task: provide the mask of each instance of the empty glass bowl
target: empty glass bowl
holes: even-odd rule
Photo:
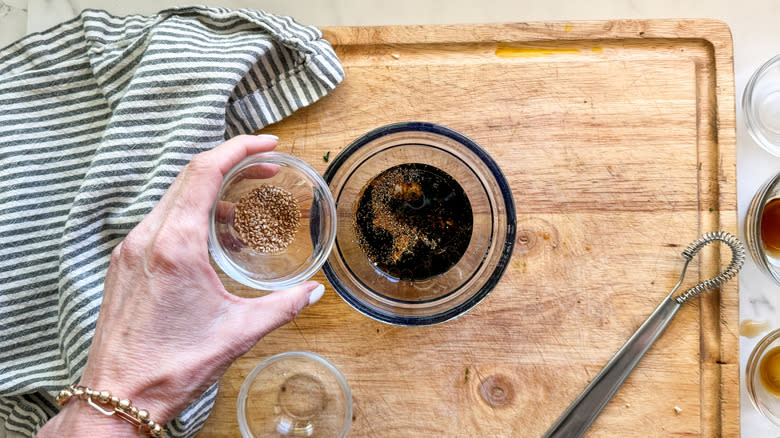
[[[760,67],[753,75],[748,82],[743,97],[743,110],[746,124],[751,135],[759,145],[773,155],[780,156],[780,55],[774,57]]]
[[[275,152],[265,152],[247,157],[228,172],[225,176],[211,215],[209,238],[209,251],[216,264],[229,276],[240,283],[260,290],[274,290],[288,288],[307,280],[317,272],[326,260],[334,242],[336,229],[336,212],[333,197],[322,177],[307,163],[291,155]],[[246,195],[264,184],[290,192],[300,211],[300,218],[291,243],[281,251],[270,252],[261,250],[246,243],[236,228],[236,204]]]
[[[343,375],[330,363],[319,355],[307,352],[287,352],[270,357],[256,366],[243,383],[238,396],[237,411],[240,431],[244,438],[289,437],[308,437],[339,438],[346,437],[352,422],[352,399],[349,387]]]
[[[385,126],[372,131],[353,142],[334,159],[324,174],[336,201],[338,222],[336,242],[329,258],[323,269],[330,283],[345,301],[360,312],[379,321],[400,325],[427,325],[447,321],[464,313],[481,301],[497,284],[508,264],[514,243],[516,218],[512,195],[508,183],[495,161],[471,139],[447,127],[424,122],[409,122]],[[405,277],[383,268],[366,253],[365,239],[359,236],[357,210],[365,187],[379,175],[412,163],[428,174],[437,184],[455,188],[454,192],[465,193],[470,208],[471,230],[464,238],[466,245],[452,260],[454,264],[442,273],[427,278]],[[387,220],[404,222],[409,215],[401,210],[373,214],[373,225],[387,228]],[[421,190],[409,181],[400,181],[394,190]],[[420,230],[413,227],[405,234],[393,234],[391,239],[406,238]],[[430,236],[424,230],[415,238],[425,242]],[[449,223],[447,217],[440,216],[430,220]],[[420,205],[435,201],[422,196]],[[439,247],[446,247],[450,242],[440,242]],[[449,175],[442,178],[435,176],[442,173]],[[389,233],[384,233],[385,240],[391,238]],[[426,263],[425,257],[420,257],[420,263]]]

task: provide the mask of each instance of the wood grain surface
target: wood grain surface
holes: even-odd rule
[[[622,21],[429,26],[325,28],[346,72],[346,80],[326,98],[263,131],[281,136],[280,151],[296,154],[324,173],[326,152],[332,157],[365,132],[385,124],[403,121],[426,121],[446,125],[474,139],[496,159],[511,183],[517,211],[517,239],[511,264],[497,288],[473,310],[456,320],[430,327],[395,327],[374,321],[351,309],[329,286],[323,299],[289,324],[267,336],[228,370],[221,383],[218,399],[200,437],[238,436],[235,402],[242,381],[257,363],[273,354],[295,350],[313,351],[327,358],[346,375],[355,401],[351,437],[540,437],[677,282],[682,263],[681,250],[705,231],[725,230],[736,234],[735,107],[731,35],[726,24],[711,20]],[[735,437],[739,435],[738,282],[734,281],[685,306],[587,433],[589,437]],[[728,249],[706,248],[689,271],[686,287],[713,275],[730,259]],[[251,297],[257,293],[221,275],[227,289]],[[328,284],[321,271],[314,279]]]

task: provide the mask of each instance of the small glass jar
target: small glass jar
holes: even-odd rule
[[[746,388],[749,398],[756,409],[764,416],[776,425],[780,427],[780,386],[778,365],[780,365],[780,329],[776,329],[764,337],[756,346],[749,357],[746,367]]]
[[[780,284],[780,226],[780,172],[764,184],[756,193],[747,211],[745,222],[745,239],[752,256],[761,269],[776,281]]]
[[[344,377],[336,367],[320,356],[309,352],[287,352],[270,357],[257,365],[247,377],[241,387],[237,403],[237,413],[240,431],[244,438],[299,437],[346,438],[352,422],[352,399],[349,387]]]
[[[289,288],[305,281],[315,274],[326,260],[335,240],[336,232],[336,209],[332,194],[324,180],[312,167],[302,160],[291,155],[275,152],[268,152],[248,156],[227,173],[224,179],[211,214],[209,238],[209,252],[216,263],[228,276],[243,284],[259,290],[273,290]],[[287,191],[296,202],[300,213],[300,219],[292,240],[281,252],[263,252],[244,241],[236,227],[236,205],[244,196],[263,185],[267,185]]]
[[[755,72],[746,85],[743,97],[743,109],[746,125],[751,136],[763,149],[776,156],[780,156],[780,54],[765,63]]]

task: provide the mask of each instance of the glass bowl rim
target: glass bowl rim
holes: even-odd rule
[[[293,155],[275,151],[268,151],[249,155],[229,170],[224,176],[210,214],[208,241],[208,248],[212,258],[224,273],[241,284],[260,290],[270,291],[289,288],[301,284],[313,276],[327,260],[336,238],[337,223],[336,206],[328,185],[320,174],[307,162]],[[331,224],[328,230],[327,239],[322,241],[321,250],[308,266],[303,269],[297,274],[284,280],[267,280],[259,281],[243,274],[229,257],[216,236],[215,213],[217,205],[225,188],[225,184],[238,172],[248,165],[259,163],[282,164],[304,175],[321,191],[324,196],[323,202],[328,204],[325,212],[330,211]]]
[[[424,326],[442,323],[456,318],[466,313],[478,304],[495,288],[509,265],[514,246],[516,230],[515,218],[516,214],[513,196],[507,180],[497,163],[487,152],[472,139],[449,127],[429,122],[414,121],[394,123],[378,127],[359,137],[338,154],[325,171],[324,178],[329,186],[336,173],[355,152],[375,140],[388,135],[404,132],[423,132],[436,134],[453,140],[473,153],[488,169],[500,192],[503,199],[507,219],[506,236],[496,267],[479,289],[457,306],[429,315],[414,316],[392,315],[374,310],[351,293],[332,268],[328,259],[323,266],[323,271],[329,282],[342,299],[359,312],[375,320],[389,324],[403,326]]]
[[[753,140],[763,149],[772,155],[780,157],[780,145],[773,143],[766,139],[757,125],[752,109],[754,87],[760,78],[764,75],[766,71],[776,65],[780,66],[780,54],[774,56],[765,62],[752,74],[747,83],[744,90],[742,100],[742,109],[747,130]]]
[[[350,387],[343,374],[333,364],[323,357],[315,353],[306,351],[290,351],[273,355],[265,359],[256,365],[243,381],[237,399],[237,415],[240,431],[243,437],[250,438],[255,436],[249,428],[245,413],[246,411],[246,402],[251,385],[259,373],[268,366],[278,361],[290,358],[301,358],[311,360],[324,366],[334,376],[344,392],[347,407],[344,418],[344,426],[338,438],[346,437],[351,426],[353,411],[353,402]]]

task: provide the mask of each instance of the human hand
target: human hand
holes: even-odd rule
[[[219,379],[233,361],[246,352],[267,333],[293,319],[304,307],[318,301],[325,289],[312,280],[290,289],[251,299],[237,297],[226,291],[209,262],[207,243],[209,216],[225,173],[247,155],[272,150],[276,145],[276,139],[268,136],[238,136],[210,151],[197,155],[181,172],[155,208],[126,237],[113,251],[105,282],[103,300],[87,362],[80,384],[96,390],[109,390],[113,395],[131,400],[134,405],[149,411],[154,421],[165,425]],[[67,403],[51,428],[69,419],[60,417],[69,409],[83,415],[82,403]],[[130,437],[135,435],[133,427],[113,419],[100,423],[117,431],[125,427]]]

